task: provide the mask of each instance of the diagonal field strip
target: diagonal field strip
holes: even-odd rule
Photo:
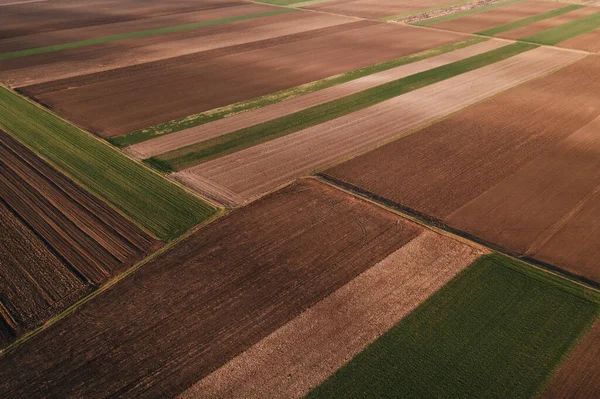
[[[292,179],[375,147],[386,142],[403,136],[422,126],[444,117],[461,109],[510,88],[580,60],[585,55],[549,48],[538,48],[504,60],[391,99],[340,118],[234,153],[176,173],[175,177],[192,188],[230,205],[236,205],[261,195]]]
[[[439,23],[451,21],[456,19],[489,11],[502,7],[526,1],[527,0],[510,0],[502,2],[493,4],[465,11],[450,14],[439,17],[421,21],[413,23],[412,25],[423,26],[429,26],[434,25]]]
[[[523,43],[515,43],[494,50],[396,80],[332,101],[321,104],[263,123],[249,127],[196,144],[166,153],[146,160],[146,162],[160,170],[167,171],[180,170],[280,137],[302,130],[374,105],[412,91],[444,80],[509,58],[536,47],[532,45]]]
[[[4,60],[33,55],[83,47],[128,39],[145,37],[194,29],[222,24],[250,19],[282,14],[297,11],[293,9],[278,9],[276,10],[254,14],[226,18],[217,20],[207,21],[203,21],[189,24],[166,27],[156,29],[127,33],[108,36],[92,39],[41,47],[4,53],[0,55],[0,60]]]
[[[522,19],[503,25],[486,30],[478,32],[476,34],[488,36],[492,36],[515,29],[540,21],[551,18],[585,7],[586,6],[574,4],[568,6],[553,10],[543,13]]]
[[[521,38],[518,40],[545,45],[555,45],[567,40],[600,28],[600,12],[575,20],[539,33]]]
[[[380,72],[426,59],[476,44],[482,42],[485,38],[472,38],[414,54],[362,68],[302,85],[227,106],[177,119],[108,139],[113,144],[120,147],[124,147],[139,143],[159,136],[169,134],[199,126],[233,115],[260,108],[321,90]]]
[[[159,137],[128,147],[127,151],[139,158],[146,158],[204,141],[210,139],[248,127],[294,113],[313,106],[327,102],[386,83],[479,54],[507,45],[505,42],[490,40],[450,52],[400,66],[307,94],[257,109],[235,115],[194,128]]]
[[[425,9],[418,10],[401,14],[394,15],[386,17],[381,18],[382,21],[388,21],[395,20],[403,18],[407,18],[413,16],[450,7],[461,5],[467,3],[472,2],[472,0],[462,0],[451,3],[442,5],[435,6]]]
[[[0,127],[62,171],[85,188],[121,211],[131,219],[163,240],[169,240],[177,237],[215,213],[214,208],[161,176],[128,158],[107,144],[61,119],[48,111],[30,102],[4,87],[0,87]]]
[[[482,253],[465,244],[430,231],[426,231],[291,321],[184,392],[179,398],[284,398],[301,397],[326,379],[335,370],[339,368],[407,315],[477,258]]]
[[[494,254],[482,257],[379,339],[338,371],[323,384],[310,393],[306,398],[347,397],[362,397],[361,393],[368,392],[370,397],[526,398],[532,397],[541,389],[554,370],[590,328],[600,311],[598,294],[569,281],[499,255]]]

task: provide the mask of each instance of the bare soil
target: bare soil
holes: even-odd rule
[[[249,99],[359,68],[453,42],[462,37],[433,31],[425,32],[417,28],[365,21],[339,25],[325,34],[321,32],[303,40],[284,43],[210,59],[198,64],[183,59],[181,64],[170,65],[168,69],[158,69],[146,72],[142,70],[129,76],[113,79],[107,74],[100,82],[93,78],[88,84],[84,79],[75,78],[76,82],[62,81],[54,92],[52,83],[21,88],[25,93],[48,105],[77,124],[106,137],[121,134],[170,120]]]
[[[422,0],[417,2],[410,0],[401,0],[392,2],[385,0],[334,0],[308,6],[304,8],[329,12],[337,14],[361,17],[364,18],[377,19],[385,17],[407,13],[442,5],[452,2],[448,0]]]
[[[295,178],[370,149],[380,144],[403,135],[423,125],[434,121],[493,95],[580,59],[582,55],[549,48],[538,48],[487,66],[414,91],[379,104],[298,132],[177,172],[173,175],[190,187],[228,204],[240,204]],[[370,165],[361,166],[360,170],[369,173],[366,182],[387,185],[379,179],[388,174],[395,163],[401,163],[410,157],[400,157],[396,153],[380,160],[369,159]],[[402,177],[418,183],[420,187],[411,192],[416,197],[423,189],[422,182],[430,180],[417,177],[425,168],[416,168],[414,163],[407,161]],[[430,152],[409,150],[412,157],[429,156]],[[428,179],[443,179],[444,173],[436,171]],[[392,190],[406,186],[394,180]],[[348,176],[334,171],[334,175]]]
[[[598,53],[596,52],[600,52],[600,29],[599,29],[577,36],[571,39],[565,41],[558,44],[559,47],[588,51]]]
[[[88,302],[41,334],[31,338],[15,351],[0,358],[0,397],[80,397],[131,396],[170,397],[180,393],[335,291],[418,235],[421,229],[391,213],[312,180],[296,183],[249,206],[235,211],[195,233],[101,295]]]
[[[474,261],[481,253],[462,243],[428,231],[423,233],[350,282],[202,380],[197,383],[179,397],[186,398],[298,398],[305,395],[408,314],[459,272]]]

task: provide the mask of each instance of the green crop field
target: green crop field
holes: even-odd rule
[[[406,56],[393,60],[369,66],[345,73],[274,93],[213,110],[181,118],[151,127],[142,129],[109,139],[111,143],[122,148],[163,135],[187,129],[227,117],[231,115],[264,107],[279,102],[340,84],[369,75],[412,63],[480,43],[489,39],[478,37],[474,37],[469,39]]]
[[[489,36],[497,35],[497,34],[509,31],[532,24],[533,23],[558,16],[584,7],[586,7],[582,5],[578,5],[575,4],[546,12],[522,19],[486,30],[478,32],[477,34]]]
[[[173,239],[214,214],[215,210],[213,207],[140,164],[130,159],[111,146],[61,119],[50,112],[34,104],[6,88],[0,86],[0,127],[46,159],[74,180],[93,193],[118,209],[140,225],[164,240]]]
[[[581,18],[532,35],[518,39],[528,42],[546,45],[555,45],[564,41],[600,28],[600,12],[598,12]]]
[[[489,11],[502,7],[518,3],[524,2],[526,0],[509,0],[503,2],[491,4],[486,6],[478,7],[468,10],[448,14],[435,18],[428,19],[414,23],[413,25],[422,26],[429,26],[434,25],[439,23],[451,21],[456,19]]]
[[[419,73],[326,103],[314,106],[310,108],[263,123],[236,131],[222,136],[175,150],[150,158],[145,162],[158,169],[166,172],[182,169],[280,137],[323,123],[423,87],[482,67],[511,57],[537,47],[535,45],[520,43],[515,43],[485,53]]]
[[[597,294],[571,282],[499,255],[493,254],[479,259],[398,324],[381,337],[308,395],[309,398],[356,398],[375,397],[432,398],[529,398],[543,388],[544,383],[581,336],[586,332],[597,317],[600,309]]]
[[[297,11],[292,9],[278,9],[273,11],[232,17],[216,20],[198,22],[189,24],[165,27],[149,30],[126,33],[84,40],[23,50],[14,51],[0,54],[0,60],[9,59],[52,52],[83,47],[107,43],[121,40],[151,36],[188,30],[244,20],[286,13]]]

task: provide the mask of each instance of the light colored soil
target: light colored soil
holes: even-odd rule
[[[600,29],[599,29],[577,36],[571,39],[565,41],[558,44],[559,47],[589,51],[594,53],[600,52]]]
[[[467,2],[462,4],[451,6],[444,8],[440,8],[432,11],[410,16],[410,17],[398,19],[396,22],[411,23],[422,21],[428,19],[437,18],[449,14],[466,11],[476,8],[490,5],[504,1],[505,0],[473,0],[475,1]]]
[[[477,14],[467,16],[453,20],[433,25],[436,28],[451,30],[455,31],[473,33],[509,23],[525,18],[566,6],[564,4],[542,1],[526,1],[528,2],[514,4]]]
[[[0,61],[0,79],[16,87],[29,85],[136,65],[232,46],[333,26],[354,21],[351,19],[342,17],[312,13],[296,12],[234,22],[203,28],[108,43],[100,45],[67,50]]]
[[[330,101],[392,81],[495,49],[508,44],[504,42],[491,40],[462,49],[371,75],[345,83],[255,110],[236,115],[214,122],[160,137],[131,146],[127,150],[132,154],[140,158],[146,158],[226,134],[237,130],[291,114],[310,107]]]
[[[548,388],[540,397],[544,399],[562,399],[566,398],[575,399],[593,399],[600,398],[600,322],[596,322],[590,331],[576,348],[552,379]]]
[[[437,6],[441,6],[453,2],[452,0],[423,0],[416,2],[412,0],[398,0],[394,1],[384,0],[337,0],[324,3],[317,4],[306,7],[306,8],[338,14],[375,19],[412,12]]]
[[[599,12],[600,8],[585,7],[558,16],[533,23],[523,27],[502,33],[496,36],[509,39],[519,39],[539,32],[544,31],[563,24],[583,17],[589,15]]]
[[[298,398],[303,396],[398,322],[463,269],[474,261],[481,253],[470,247],[428,230],[335,292],[216,371],[187,390],[180,398]]]
[[[232,200],[215,188],[219,186],[243,199],[250,199],[315,169],[324,167],[338,160],[369,149],[378,144],[400,136],[418,127],[431,122],[495,94],[580,59],[582,55],[549,48],[538,48],[471,72],[448,79],[351,114],[296,133],[231,154],[173,174],[191,188],[204,192],[211,190],[211,196],[228,202]],[[201,180],[210,180],[212,187],[207,187]]]

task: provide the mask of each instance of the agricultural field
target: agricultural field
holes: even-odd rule
[[[600,6],[597,1],[538,0],[91,0],[0,0],[0,398],[124,397],[229,398],[594,398],[600,393],[597,345],[600,335],[600,119]]]

